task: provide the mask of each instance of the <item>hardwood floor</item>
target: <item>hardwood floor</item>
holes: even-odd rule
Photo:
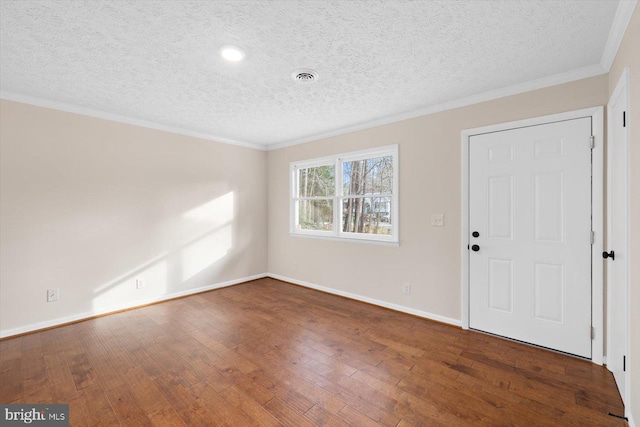
[[[623,414],[623,407],[610,372],[589,362],[379,308],[270,279],[260,280],[7,340],[0,341],[0,402],[5,403],[69,403],[71,425],[137,425],[322,426],[346,425],[425,426],[503,425],[548,426],[627,425],[624,421],[608,416],[607,412]]]

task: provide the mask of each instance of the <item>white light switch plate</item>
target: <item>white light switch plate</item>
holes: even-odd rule
[[[54,302],[59,300],[59,296],[60,290],[59,288],[52,288],[47,290],[47,302]]]
[[[432,214],[431,219],[431,225],[433,226],[437,226],[441,227],[444,226],[444,215],[442,214]]]

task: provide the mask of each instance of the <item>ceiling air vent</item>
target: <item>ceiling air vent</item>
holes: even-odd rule
[[[318,80],[319,78],[317,71],[310,69],[300,69],[293,72],[292,75],[293,80],[300,82],[312,82]]]

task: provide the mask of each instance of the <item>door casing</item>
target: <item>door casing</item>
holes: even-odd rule
[[[462,262],[461,275],[461,323],[463,329],[469,329],[469,238],[469,149],[470,137],[474,135],[536,125],[585,117],[592,117],[592,134],[594,138],[594,147],[592,151],[592,229],[594,233],[594,242],[592,246],[592,325],[594,332],[592,347],[592,362],[599,365],[603,365],[603,315],[603,262],[602,255],[604,239],[604,128],[604,110],[601,106],[574,111],[503,123],[495,125],[463,130],[461,134],[461,164],[462,168],[461,191],[462,196],[461,205],[461,258]]]

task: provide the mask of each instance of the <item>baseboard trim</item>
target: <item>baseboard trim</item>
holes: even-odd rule
[[[356,294],[335,289],[296,279],[291,278],[277,274],[271,273],[267,273],[268,277],[290,283],[327,293],[336,295],[389,309],[423,318],[459,327],[461,327],[461,321],[459,320],[420,310],[384,301],[371,298]]]
[[[627,410],[627,411],[628,425],[630,427],[636,427],[636,425],[635,423],[630,409]]]
[[[153,304],[235,285],[263,278],[268,277],[323,292],[340,296],[423,318],[455,326],[461,327],[461,321],[459,320],[424,311],[344,291],[272,273],[264,273],[250,276],[183,291],[175,292],[146,300],[140,301],[133,304],[124,304],[103,309],[86,312],[6,330],[0,330],[0,340],[62,326],[119,312],[138,308]]]
[[[4,330],[0,330],[0,339],[8,338],[62,326],[115,313],[138,308],[157,303],[180,298],[213,290],[231,286],[263,278],[269,276],[265,273],[241,278],[192,289],[170,293],[131,304],[124,304],[63,317],[58,318],[51,320],[32,324],[21,327]]]

